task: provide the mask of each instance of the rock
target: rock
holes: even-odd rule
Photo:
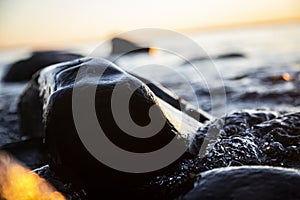
[[[30,136],[35,137],[44,137],[45,134],[44,125],[42,122],[42,100],[40,96],[40,88],[38,81],[39,76],[38,74],[28,83],[27,87],[21,96],[19,102],[18,106],[18,110],[20,121],[20,128],[23,133]],[[146,84],[156,96],[163,100],[175,108],[182,111],[191,117],[202,123],[214,119],[214,117],[202,110],[196,108],[192,105],[187,102],[183,99],[177,96],[171,92],[165,87],[158,83],[154,83],[150,81],[135,74],[131,74]],[[30,111],[34,110],[34,112]]]
[[[236,58],[243,58],[247,57],[243,54],[239,53],[226,53],[228,54],[223,54],[215,57],[215,59],[221,59]]]
[[[264,155],[263,160],[264,164],[268,165],[290,167],[300,169],[300,114],[299,112],[295,113],[292,113],[280,116],[275,119],[258,124],[254,126],[252,130],[249,130],[249,133],[253,135],[257,138],[259,138],[258,142],[257,142]]]
[[[82,57],[81,55],[59,51],[38,51],[32,53],[31,57],[23,60],[21,60],[11,65],[6,73],[3,78],[3,81],[8,82],[14,82],[25,81],[30,80],[33,74],[39,70],[49,65],[61,62],[68,61]]]
[[[162,99],[175,108],[179,110],[180,110],[196,120],[202,123],[213,120],[214,118],[213,116],[206,112],[202,110],[197,108],[189,103],[183,99],[179,97],[170,91],[158,82],[153,82],[135,74],[131,74],[146,84],[158,97]]]
[[[42,108],[42,100],[40,96],[39,86],[37,81],[39,77],[37,73],[33,78],[28,84],[27,87],[21,96],[18,105],[18,110],[20,125],[20,129],[23,134],[31,137],[40,138],[45,136],[45,131],[42,116],[43,115]]]
[[[43,166],[47,163],[47,155],[45,149],[45,145],[43,144],[43,140],[39,138],[36,138],[32,139],[28,139],[23,141],[7,144],[0,147],[0,150],[3,151],[7,152],[23,164],[32,169]]]
[[[215,126],[220,129],[220,137],[213,147],[207,153],[204,157],[195,157],[181,160],[166,171],[157,176],[156,175],[140,188],[133,188],[115,185],[114,189],[118,189],[118,193],[115,193],[111,196],[120,197],[129,196],[133,199],[166,199],[164,198],[173,199],[192,190],[188,195],[193,191],[192,196],[183,196],[188,199],[193,197],[198,194],[198,189],[193,189],[194,181],[198,185],[204,172],[197,176],[197,173],[216,168],[237,165],[245,165],[249,164],[262,165],[278,165],[282,162],[284,167],[295,167],[290,163],[298,163],[299,155],[298,147],[294,143],[299,143],[299,137],[295,137],[299,133],[298,130],[299,113],[284,115],[275,112],[258,110],[254,111],[246,111],[229,114],[223,118],[223,126],[218,127],[216,122],[202,126],[197,133],[195,141],[203,140],[205,136],[208,126]],[[237,180],[234,184],[239,186],[237,182],[244,183],[258,183],[259,187],[264,187],[264,182],[260,180],[269,177],[273,177],[275,172],[275,184],[282,177],[286,177],[286,171],[292,171],[288,169],[276,168],[270,172],[267,167],[256,167],[257,173],[261,173],[261,177],[256,177],[252,178],[252,171],[244,172],[244,167],[240,167],[241,170],[235,175],[234,167],[229,168],[221,168],[217,175],[204,179],[212,182],[207,188],[213,189],[214,183],[223,184],[228,177],[232,176],[241,177],[237,174],[247,174],[242,178]],[[282,151],[280,148],[268,148],[265,143],[271,133],[275,136],[269,146],[279,147],[278,142],[282,142],[286,149]],[[88,196],[94,199],[99,197],[99,190],[88,190]],[[223,177],[223,176],[227,169],[234,171],[219,182],[218,176]],[[280,137],[276,137],[276,132],[284,133],[278,129],[279,127],[287,131]],[[216,189],[212,195],[222,195],[224,191]],[[114,178],[128,183],[125,178],[117,174],[118,178]],[[105,188],[110,192],[112,192],[111,188]],[[269,195],[269,191],[261,194]],[[249,184],[250,189],[255,186]],[[286,182],[288,178],[281,179]],[[92,184],[99,185],[97,181]],[[291,144],[286,146],[285,142]],[[134,178],[132,181],[140,180]],[[110,175],[117,175],[114,172]],[[288,188],[283,184],[284,189]],[[217,199],[223,196],[216,196]],[[271,151],[266,153],[263,151]],[[209,198],[204,195],[204,198]],[[273,129],[279,131],[272,131]],[[287,158],[283,160],[280,158]]]
[[[204,61],[217,59],[221,59],[238,58],[243,58],[247,57],[243,54],[239,53],[226,53],[228,54],[215,55],[211,56],[207,55],[206,57],[206,55],[194,57],[189,59],[188,60],[183,62],[182,65],[184,65],[191,64],[191,63]]]
[[[190,148],[190,153],[195,150],[194,154],[198,153],[201,146],[203,149],[196,158],[185,159],[180,162],[170,170],[162,175],[157,176],[152,182],[151,187],[152,193],[157,195],[158,199],[165,199],[167,197],[171,199],[175,198],[192,189],[194,182],[194,175],[203,172],[214,169],[232,166],[253,165],[261,165],[276,166],[300,169],[300,154],[299,145],[300,126],[299,121],[300,117],[300,113],[285,114],[272,111],[260,110],[246,110],[242,111],[236,112],[227,115],[220,119],[207,123],[198,130]],[[207,134],[209,128],[215,135]]]
[[[150,48],[148,47],[143,47],[135,43],[128,40],[121,38],[116,38],[118,37],[111,39],[112,46],[111,55],[123,54],[134,53],[148,53]]]
[[[50,168],[62,176],[71,176],[74,174],[82,179],[88,186],[88,188],[110,190],[118,186],[126,192],[126,188],[136,185],[140,185],[151,179],[158,172],[137,174],[122,172],[111,168],[101,163],[92,156],[82,143],[78,135],[74,122],[72,110],[72,95],[75,78],[80,67],[90,67],[91,72],[80,78],[79,83],[79,97],[86,97],[86,91],[93,86],[97,86],[95,104],[96,112],[98,120],[107,137],[115,144],[119,147],[128,151],[139,153],[149,152],[160,149],[167,144],[175,137],[178,144],[187,148],[193,135],[202,124],[187,115],[182,114],[183,122],[187,127],[179,128],[181,112],[161,99],[156,96],[145,84],[135,77],[127,73],[115,65],[103,59],[82,58],[77,60],[72,61],[50,66],[42,70],[39,75],[32,80],[22,98],[20,102],[21,112],[24,112],[23,104],[35,102],[27,107],[36,106],[30,113],[33,116],[42,116],[45,126],[41,123],[41,119],[30,118],[32,124],[36,124],[40,119],[41,128],[45,127],[46,136],[45,140],[50,156]],[[166,122],[156,135],[145,139],[137,138],[124,133],[117,125],[112,115],[111,106],[111,96],[116,84],[120,84],[122,92],[127,93],[134,92],[130,99],[129,109],[131,117],[136,124],[144,126],[150,123],[149,112],[150,107],[155,105],[158,113],[155,120]],[[102,69],[108,67],[100,80],[98,75],[94,73],[99,69]],[[184,153],[183,157],[195,156],[187,151]],[[135,85],[139,88],[137,90],[133,89]],[[87,105],[82,105],[83,109]]]
[[[300,139],[300,126],[299,121],[300,117],[300,113],[284,114],[275,112],[258,110],[256,111],[249,111],[243,111],[231,113],[219,120],[217,120],[202,127],[197,132],[190,147],[191,151],[199,149],[200,146],[209,146],[199,164],[204,170],[208,170],[219,167],[246,165],[266,165],[288,167],[296,168],[300,169],[300,149],[299,145]],[[209,128],[216,134],[210,136],[206,133]],[[204,152],[200,152],[202,155]]]
[[[87,194],[86,190],[82,187],[80,183],[76,182],[67,182],[69,181],[63,179],[56,174],[50,169],[49,165],[46,165],[41,167],[34,170],[32,171],[37,174],[42,178],[46,179],[49,183],[57,189],[57,191],[61,192],[67,200],[88,200]],[[100,195],[98,195],[99,199]]]
[[[256,199],[261,200],[300,199],[300,193],[298,187],[300,183],[300,172],[297,170],[274,167],[268,167],[258,166],[254,167],[246,166],[241,167],[237,167],[221,168],[205,172],[198,175],[198,180],[196,181],[193,189],[180,199],[193,200],[220,199],[228,200],[235,199]]]

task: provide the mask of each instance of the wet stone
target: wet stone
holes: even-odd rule
[[[44,165],[46,166],[43,166],[34,170],[32,170],[36,173],[41,177],[45,179],[51,184],[60,192],[64,195],[67,200],[88,200],[86,191],[82,186],[82,185],[75,182],[72,183],[68,181],[63,179],[52,171],[48,165]]]
[[[79,65],[94,65],[94,60],[82,59],[75,61],[61,64],[44,71],[31,82],[29,87],[34,93],[28,92],[28,100],[36,99],[39,104],[39,112],[36,116],[44,115],[46,124],[46,142],[48,146],[51,160],[50,169],[59,176],[65,176],[67,171],[71,173],[67,182],[72,183],[78,178],[84,178],[83,182],[89,182],[95,188],[85,191],[92,197],[97,197],[99,190],[111,193],[117,189],[119,193],[115,195],[151,199],[172,199],[194,190],[194,184],[199,182],[204,172],[215,174],[222,174],[211,170],[216,168],[229,167],[229,177],[234,177],[242,172],[250,173],[254,171],[243,168],[244,165],[259,165],[280,166],[288,168],[300,168],[300,157],[299,140],[300,132],[299,113],[285,114],[287,113],[264,110],[247,110],[230,113],[220,119],[206,123],[193,133],[192,143],[189,147],[189,153],[196,156],[182,158],[175,163],[166,170],[150,176],[137,177],[116,172],[96,162],[82,146],[78,139],[74,135],[74,125],[68,120],[72,118],[70,110],[70,93]],[[256,179],[250,179],[244,181],[257,181],[272,175],[268,169],[258,168],[254,169],[262,175]],[[112,65],[112,70],[107,77],[111,75],[125,74],[116,67]],[[274,169],[281,175],[290,174],[288,170]],[[224,179],[220,180],[214,176],[208,176],[213,181],[225,183]],[[174,134],[174,127],[167,127],[164,131]],[[148,148],[144,143],[137,146],[141,148]],[[240,77],[240,79],[252,78],[251,75]],[[260,77],[262,82],[269,83],[267,79]],[[127,140],[118,144],[126,146]],[[234,166],[242,166],[239,170],[235,170]],[[277,84],[287,83],[280,79]],[[238,91],[233,90],[228,95],[232,95]],[[132,80],[137,81],[130,75],[126,74]],[[211,184],[207,189],[214,190]],[[108,129],[115,127],[110,123]],[[276,102],[273,95],[269,98]],[[153,103],[152,95],[148,100]],[[46,77],[55,77],[55,79],[46,79]],[[154,146],[149,143],[149,150]],[[99,169],[106,173],[99,174]],[[246,92],[247,100],[251,99]],[[269,181],[275,181],[279,179],[276,178]],[[42,91],[42,96],[37,95]],[[239,96],[234,96],[240,101]],[[112,131],[119,134],[118,130]],[[111,138],[117,140],[119,137]],[[235,186],[229,184],[230,188]],[[254,185],[249,191],[256,187]],[[118,185],[115,183],[123,183]]]
[[[22,60],[18,61],[10,66],[9,67],[6,73],[2,79],[6,82],[13,82],[26,81],[30,80],[33,74],[39,70],[49,65],[62,62],[76,59],[82,57],[81,55],[66,52],[60,51],[39,51],[31,53],[33,54],[29,58]]]
[[[180,198],[181,199],[191,200],[222,199],[226,200],[233,199],[273,199],[300,199],[300,194],[298,188],[300,181],[300,172],[296,170],[282,168],[268,167],[260,167],[258,166],[254,167],[245,166],[241,167],[220,168],[199,174],[192,190]]]
[[[289,114],[284,114],[272,111],[252,110],[242,111],[229,114],[223,118],[223,125],[216,126],[215,122],[208,123],[199,129],[192,144],[191,149],[198,149],[209,138],[208,133],[209,128],[213,126],[218,135],[205,150],[204,154],[199,154],[197,158],[189,159],[183,161],[163,176],[160,176],[151,182],[152,188],[156,188],[155,192],[164,196],[160,191],[167,194],[173,198],[177,197],[181,192],[188,191],[193,187],[194,181],[194,177],[189,174],[197,174],[201,172],[208,171],[216,168],[236,166],[253,165],[266,165],[300,169],[299,160],[300,153],[299,144],[299,113]],[[276,129],[285,130],[278,138]],[[264,171],[261,175],[264,176]]]
[[[159,149],[167,144],[174,138],[178,145],[189,145],[191,136],[202,124],[187,115],[184,118],[189,125],[187,130],[181,129],[177,129],[175,122],[175,117],[179,112],[177,109],[158,97],[149,87],[137,78],[124,71],[117,66],[103,59],[85,58],[80,59],[51,66],[41,71],[29,84],[21,99],[19,106],[21,112],[25,112],[23,118],[30,123],[23,123],[29,125],[34,125],[32,130],[37,131],[37,135],[43,136],[43,127],[46,134],[45,141],[50,159],[50,167],[55,173],[68,179],[79,178],[88,189],[88,193],[92,196],[95,191],[98,195],[99,190],[109,193],[118,188],[119,193],[114,195],[121,196],[130,193],[130,197],[134,194],[141,194],[145,191],[138,188],[150,182],[150,180],[158,174],[162,174],[165,170],[178,162],[183,157],[195,157],[192,152],[187,151],[169,166],[160,170],[148,173],[128,173],[113,169],[103,164],[92,156],[82,143],[78,135],[74,122],[72,112],[72,92],[76,76],[80,67],[89,67],[92,71],[79,78],[79,90],[85,98],[85,91],[92,85],[97,87],[96,91],[95,106],[98,120],[107,137],[116,145],[125,150],[140,153],[153,151]],[[114,121],[110,106],[112,91],[117,83],[123,86],[121,91],[129,92],[136,86],[138,86],[131,96],[129,108],[132,119],[139,125],[147,125],[149,122],[149,108],[155,104],[159,114],[155,120],[160,120],[165,122],[162,128],[155,136],[145,139],[135,138],[123,132]],[[97,74],[93,73],[100,68],[107,68],[100,80]],[[31,117],[26,118],[26,113],[24,109],[32,109]],[[39,125],[42,129],[36,129]]]

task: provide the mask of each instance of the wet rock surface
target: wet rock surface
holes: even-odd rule
[[[216,140],[203,152],[196,157],[182,160],[162,174],[156,176],[146,184],[126,189],[126,193],[121,192],[115,195],[127,195],[135,199],[143,198],[148,199],[172,199],[176,198],[191,199],[196,199],[200,196],[204,199],[211,198],[224,199],[241,198],[241,194],[249,194],[249,199],[253,198],[280,199],[284,196],[298,199],[300,194],[297,190],[297,184],[299,181],[299,171],[295,170],[288,170],[287,168],[294,168],[299,169],[299,151],[295,150],[294,144],[299,143],[299,138],[294,136],[300,136],[297,125],[300,114],[285,114],[276,112],[259,110],[257,111],[252,110],[250,111],[236,112],[228,115],[222,119],[224,123],[218,122],[211,122],[200,128],[197,134],[193,145],[201,145],[206,140],[208,130],[212,127],[219,135],[214,137]],[[272,141],[269,140],[270,135],[276,135],[276,131],[272,131],[273,127],[286,130],[284,137],[278,138],[274,137]],[[89,195],[77,199],[91,199],[96,198],[97,194],[87,192]],[[257,165],[281,166],[286,168],[276,168],[261,167]],[[279,188],[281,192],[288,192],[286,193],[273,193],[274,187]],[[49,174],[44,177],[51,180],[53,175]],[[68,180],[64,180],[72,186],[72,181]],[[84,187],[80,184],[75,187],[83,188]],[[117,186],[113,189],[123,190]],[[252,167],[244,167],[244,165],[252,165]],[[68,188],[60,188],[62,192]],[[284,141],[289,140],[288,146]],[[106,191],[104,187],[98,189]],[[266,146],[267,141],[269,146]]]
[[[199,150],[199,146],[209,138],[206,132],[210,129],[219,134],[215,138],[216,143],[212,143],[208,149],[197,157],[192,159],[184,159],[165,172],[152,178],[146,183],[139,186],[127,188],[120,186],[114,186],[112,190],[107,190],[107,188],[99,187],[97,192],[90,191],[82,184],[82,180],[73,174],[67,178],[56,173],[48,167],[42,168],[35,171],[49,181],[69,199],[94,199],[99,197],[99,192],[106,193],[113,193],[114,189],[120,192],[115,197],[126,196],[130,196],[137,199],[141,198],[152,199],[170,199],[177,198],[186,193],[196,195],[203,194],[194,187],[194,183],[201,183],[200,173],[216,168],[222,167],[246,165],[266,165],[299,168],[299,113],[287,114],[280,112],[260,110],[252,110],[231,113],[219,120],[208,122],[197,131],[191,150],[195,151]],[[233,172],[223,176],[237,176],[240,172]],[[266,191],[261,194],[267,198],[270,193]],[[262,170],[262,177],[270,172]],[[234,187],[234,184],[228,184],[228,187]],[[290,188],[284,185],[283,190]],[[285,170],[279,173],[286,174]],[[251,170],[244,173],[252,173]],[[270,179],[271,182],[278,179]],[[213,181],[209,175],[209,180]],[[280,174],[277,177],[282,178]],[[192,193],[187,193],[191,190]],[[216,192],[216,195],[221,194]],[[190,196],[184,196],[191,198]]]
[[[269,200],[292,199],[300,199],[300,194],[298,188],[300,181],[300,171],[282,168],[266,167],[232,167],[230,168],[221,168],[209,171],[199,174],[195,181],[194,188],[183,197],[178,199],[198,200],[215,199],[222,199],[226,200],[233,199],[265,199]]]
[[[22,139],[22,134],[19,133],[18,118],[16,114],[17,113],[10,113],[3,109],[3,110],[0,111],[0,119],[1,125],[0,130],[1,138],[0,142],[0,146],[14,142],[18,141]]]
[[[255,111],[236,112],[228,115],[222,119],[208,124],[200,128],[196,135],[194,142],[191,148],[200,149],[198,145],[208,145],[204,152],[200,152],[198,157],[193,159],[187,159],[182,162],[170,172],[162,176],[157,176],[155,180],[151,182],[151,186],[159,191],[164,191],[167,197],[175,198],[179,195],[188,191],[193,188],[195,178],[198,173],[218,168],[224,167],[248,165],[261,165],[280,166],[290,168],[295,168],[299,169],[299,149],[292,144],[299,144],[299,137],[300,133],[297,129],[300,127],[296,125],[291,126],[291,124],[298,124],[300,113],[283,115],[279,113],[267,111]],[[272,129],[277,126],[277,130],[285,130],[285,134],[281,137],[276,137],[278,132]],[[208,130],[213,130],[214,137],[209,139]],[[204,144],[206,140],[210,140],[208,144]],[[284,143],[289,140],[289,144]],[[268,196],[268,191],[264,195]],[[268,140],[271,136],[272,141]],[[290,129],[286,127],[290,125]]]
[[[95,190],[98,194],[99,187],[104,192],[108,191],[112,192],[115,188],[119,188],[120,192],[115,195],[121,196],[129,193],[133,196],[134,192],[129,192],[133,186],[144,185],[159,172],[136,174],[121,172],[108,167],[97,160],[90,154],[81,142],[74,124],[72,113],[72,93],[76,75],[81,67],[89,67],[90,71],[86,71],[85,75],[77,80],[80,84],[78,88],[80,93],[80,97],[85,97],[88,89],[93,85],[98,88],[96,90],[95,107],[99,122],[107,137],[115,144],[124,149],[135,152],[148,152],[158,149],[167,144],[176,136],[179,145],[188,145],[190,136],[188,135],[194,133],[202,124],[188,116],[185,118],[191,122],[191,127],[195,127],[192,132],[191,129],[184,131],[178,129],[172,121],[172,118],[166,117],[166,113],[170,116],[179,111],[162,100],[157,98],[155,94],[143,83],[138,79],[119,68],[115,65],[103,59],[85,58],[51,66],[41,71],[39,76],[34,79],[29,85],[25,93],[30,95],[23,95],[20,105],[27,101],[23,99],[29,99],[40,103],[38,113],[31,113],[31,115],[38,115],[43,112],[46,134],[45,141],[50,157],[50,168],[60,175],[72,179],[75,177],[80,179],[88,188],[91,195]],[[155,105],[160,115],[156,115],[156,120],[160,120],[166,122],[160,131],[155,136],[145,139],[136,138],[128,135],[120,129],[114,120],[111,109],[111,97],[113,89],[117,83],[122,85],[121,91],[129,93],[135,91],[131,97],[129,107],[132,119],[139,125],[145,125],[150,122],[148,114],[150,107]],[[106,68],[100,80],[96,70]],[[189,157],[194,155],[187,151],[182,157]],[[37,97],[36,91],[42,95]]]
[[[59,51],[38,51],[32,53],[31,57],[23,60],[21,60],[11,65],[8,69],[6,73],[3,78],[3,81],[8,82],[14,82],[25,81],[30,80],[33,74],[39,70],[43,68],[52,64],[58,63],[75,59],[82,57],[81,55]]]
[[[42,101],[40,94],[39,87],[37,81],[38,76],[36,76],[30,81],[24,91],[20,96],[18,104],[18,108],[19,122],[20,130],[22,133],[31,137],[38,138],[43,138],[45,135],[44,122],[43,124]]]
[[[22,140],[26,139],[26,135],[22,134],[20,130],[19,119],[18,115],[17,104],[19,96],[23,91],[25,86],[23,85],[25,84],[11,84],[1,83],[0,81],[0,148],[4,145],[21,141]]]
[[[93,189],[87,189],[81,177],[66,169],[58,170],[60,166],[54,167],[52,160],[52,168],[46,166],[35,171],[49,181],[69,199],[97,199],[105,194],[117,197],[129,196],[133,199],[170,199],[187,197],[191,198],[198,195],[203,195],[198,186],[205,183],[205,187],[212,190],[215,195],[222,195],[221,190],[215,190],[211,184],[219,183],[223,187],[224,181],[228,187],[237,188],[236,194],[240,194],[239,187],[235,187],[236,182],[228,183],[227,177],[235,177],[242,173],[250,174],[256,171],[260,176],[249,179],[251,187],[247,192],[256,187],[251,185],[252,181],[260,183],[259,179],[270,177],[269,182],[275,185],[281,180],[287,180],[293,183],[298,181],[298,172],[290,174],[290,170],[282,169],[271,170],[258,167],[249,169],[243,167],[237,170],[231,166],[254,165],[265,165],[299,169],[299,159],[300,155],[299,144],[299,119],[300,115],[297,111],[299,93],[298,89],[299,83],[299,76],[298,69],[285,70],[281,69],[270,70],[264,67],[254,70],[245,70],[241,73],[233,76],[228,76],[225,80],[225,85],[229,108],[240,109],[241,104],[246,105],[253,110],[233,112],[218,120],[207,122],[196,131],[190,152],[198,155],[191,158],[183,158],[166,170],[152,176],[134,185],[129,187],[124,180],[111,173],[106,176],[111,178],[111,182],[119,183],[110,188],[102,187],[100,181],[106,182],[101,179],[90,183],[97,186],[97,190]],[[43,129],[36,129],[22,133],[19,129],[19,121],[16,109],[17,101],[20,91],[12,91],[6,90],[1,90],[0,107],[0,135],[2,148],[12,152],[18,158],[23,158],[23,162],[33,168],[45,165],[45,158],[35,153],[41,151],[40,145],[44,148],[43,143],[34,143],[30,138],[37,136],[43,137]],[[30,117],[34,114],[30,108],[30,103],[39,104],[38,109],[42,109],[43,99],[40,99],[36,92],[40,90],[39,84],[35,78],[28,87],[33,89],[24,93],[22,100],[27,99],[28,107],[20,113],[28,113],[22,118],[30,120],[26,124],[33,122],[29,127],[36,128],[38,123],[43,128],[41,114],[35,114],[39,117],[35,123]],[[207,103],[209,99],[209,91],[204,88],[197,90],[202,108],[209,111],[210,107]],[[68,142],[62,144],[60,148],[65,151],[67,145],[74,145],[73,141],[69,141],[69,135],[64,136],[60,138]],[[290,192],[289,188],[293,189],[293,186],[283,184],[277,187],[284,192]],[[272,193],[267,190],[260,193],[266,199],[273,199]],[[80,167],[79,159],[73,157],[70,164],[72,166]],[[93,169],[81,172],[83,174],[98,175]],[[256,110],[263,105],[276,111]],[[68,72],[65,67],[55,69],[67,72],[61,74],[62,79]],[[61,81],[59,87],[74,83]],[[222,168],[218,171],[209,171],[221,167],[229,167],[229,169]],[[51,90],[54,82],[47,82]],[[203,172],[207,172],[207,176],[202,179]],[[45,89],[45,95],[52,94]],[[53,70],[53,75],[61,72]],[[294,197],[299,199],[297,191]],[[15,143],[6,147],[7,143]],[[203,145],[208,148],[201,149]],[[245,182],[249,181],[246,176]],[[72,68],[73,64],[67,66]],[[288,180],[290,176],[293,180]],[[61,136],[56,134],[57,138]],[[131,179],[135,181],[139,179]]]
[[[24,140],[17,142],[11,143],[1,146],[0,149],[6,152],[21,163],[25,165],[29,168],[31,169],[35,169],[47,164],[48,162],[47,156],[47,152],[44,144],[43,143],[43,138],[31,138],[29,139]]]
[[[56,174],[55,173],[54,171],[50,169],[49,165],[46,165],[39,168],[37,168],[33,171],[39,175],[41,177],[45,179],[51,184],[58,190],[69,200],[85,200],[89,197],[87,197],[86,189],[80,183],[76,182],[73,179],[73,182],[70,182],[70,180],[66,180]]]

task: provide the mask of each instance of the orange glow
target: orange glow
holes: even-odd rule
[[[152,56],[156,55],[158,53],[156,49],[155,48],[151,48],[150,46],[148,53]]]
[[[0,199],[11,200],[65,200],[64,196],[60,193],[56,191],[50,184],[46,182],[46,180],[40,177],[35,173],[32,172],[11,159],[8,155],[1,153],[0,156]]]
[[[291,78],[290,74],[286,73],[284,73],[282,77],[285,81],[290,81],[291,79]]]
[[[51,0],[28,0],[24,1],[14,0],[2,0],[0,3],[0,48],[24,46],[45,47],[49,45],[59,45],[74,44],[74,42],[89,42],[102,40],[112,33],[128,31],[141,28],[163,28],[177,31],[192,30],[202,30],[220,27],[226,27],[241,26],[249,24],[271,23],[275,22],[300,21],[300,0],[224,0],[220,1],[214,0],[185,0],[187,1],[159,0],[125,0],[127,1],[115,0],[106,1],[100,0],[83,1],[77,0],[67,0],[63,1]]]

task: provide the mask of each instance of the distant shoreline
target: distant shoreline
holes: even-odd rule
[[[291,18],[289,19],[267,20],[256,22],[251,22],[231,24],[219,25],[215,26],[211,26],[199,27],[201,26],[190,28],[180,28],[172,31],[177,31],[186,34],[198,34],[210,32],[214,32],[230,30],[239,29],[249,28],[262,27],[287,25],[300,24],[300,18]],[[92,44],[98,42],[104,41],[118,34],[118,32],[114,32],[114,33],[104,36],[89,38],[82,38],[74,40],[67,41],[63,41],[59,40],[51,42],[46,42],[43,44],[32,44],[26,43],[11,45],[6,45],[0,46],[0,50],[28,49],[32,50],[65,49],[70,49],[79,47],[82,45]],[[133,36],[129,35],[136,40],[143,42],[149,40],[150,36],[145,35],[141,36]],[[158,37],[163,36],[159,34],[157,35],[151,35],[152,39]],[[125,31],[120,31],[121,33]]]

